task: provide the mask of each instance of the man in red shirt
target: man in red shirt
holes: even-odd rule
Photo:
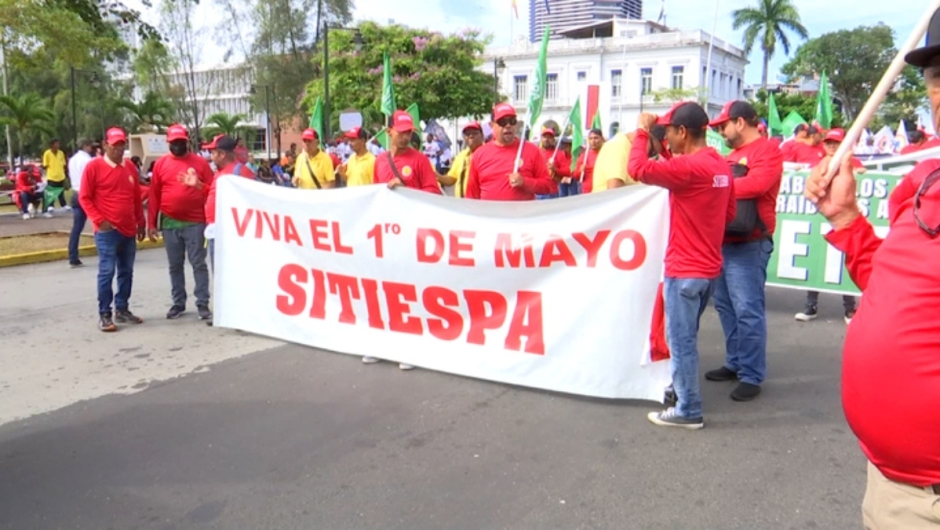
[[[697,339],[700,318],[706,307],[722,265],[721,247],[726,224],[735,216],[735,203],[731,173],[727,163],[705,140],[709,119],[703,108],[696,103],[684,102],[675,105],[668,113],[658,119],[654,114],[642,113],[639,119],[639,127],[632,145],[627,171],[637,181],[670,189],[670,231],[665,260],[664,294],[668,345],[670,350],[673,382],[678,404],[661,412],[649,412],[648,419],[656,425],[689,429],[703,428],[702,400],[699,388]],[[673,157],[667,160],[651,161],[648,151],[650,129],[658,123],[666,128],[666,139]]]
[[[81,206],[93,224],[95,232],[94,236],[99,260],[99,269],[97,281],[99,324],[99,330],[112,333],[117,330],[115,322],[139,324],[144,321],[129,311],[129,301],[131,294],[136,247],[135,234],[137,242],[145,238],[146,227],[141,200],[139,177],[135,164],[123,157],[127,142],[125,132],[119,128],[111,128],[106,131],[105,155],[89,162],[84,169],[79,198]],[[117,272],[117,294],[113,292],[112,283]],[[111,309],[113,301],[115,311],[113,320]]]
[[[796,139],[782,146],[781,148],[785,162],[815,165],[825,156],[821,143],[821,137],[816,126],[801,124],[795,128]]]
[[[205,187],[211,184],[213,176],[209,165],[205,160],[189,151],[188,131],[182,125],[176,124],[168,127],[167,138],[170,153],[157,160],[153,167],[148,206],[149,234],[151,241],[156,241],[157,230],[162,231],[169,265],[172,305],[166,315],[166,319],[176,319],[185,312],[187,295],[186,291],[184,267],[187,254],[192,268],[195,282],[194,294],[199,318],[206,321],[213,316],[209,308],[209,273],[206,261],[206,245],[204,233],[206,228],[205,209],[205,192],[183,183],[183,175],[194,174]],[[160,214],[160,226],[156,225]]]
[[[890,231],[883,241],[875,234],[872,226],[861,213],[856,199],[857,189],[850,160],[846,159],[831,182],[827,181],[822,163],[808,179],[805,195],[831,223],[833,229],[825,238],[845,254],[847,270],[863,294],[857,314],[847,329],[842,362],[842,394],[845,416],[869,461],[867,487],[862,509],[866,529],[935,529],[940,527],[940,400],[940,320],[935,312],[940,305],[940,279],[936,265],[940,260],[940,159],[923,160],[899,183],[889,199]],[[908,64],[923,69],[931,109],[940,109],[940,14],[939,9],[928,24],[927,45],[906,55]]]
[[[727,157],[734,180],[734,194],[737,204],[737,216],[726,229],[722,247],[722,270],[715,287],[714,300],[726,339],[726,355],[724,365],[705,374],[706,379],[712,381],[740,381],[730,395],[734,401],[748,401],[757,397],[766,375],[766,354],[767,336],[765,290],[768,262],[773,249],[773,235],[776,223],[776,203],[783,174],[783,158],[779,150],[759,130],[760,118],[752,105],[744,101],[733,101],[726,104],[718,118],[709,124],[721,134],[732,151]]]
[[[919,130],[915,130],[908,133],[909,144],[901,149],[899,154],[902,155],[910,154],[924,149],[927,139],[923,131]]]
[[[605,141],[603,133],[600,129],[592,129],[588,136],[588,148],[584,154],[579,157],[578,165],[575,169],[575,178],[579,179],[582,192],[586,194],[591,193],[593,188],[593,179],[595,163],[598,155]]]
[[[42,179],[39,170],[34,166],[25,166],[20,169],[16,176],[15,191],[18,195],[19,203],[24,221],[30,219],[29,206],[33,204],[38,205],[37,211],[42,210],[44,195],[38,189]]]
[[[471,169],[466,198],[474,199],[515,201],[522,200],[534,200],[536,195],[555,195],[559,187],[549,174],[545,160],[537,147],[527,142],[523,142],[521,156],[517,161],[520,140],[517,136],[518,121],[514,107],[508,103],[499,103],[493,108],[491,125],[494,139],[477,150]]]
[[[413,148],[410,144],[415,127],[412,116],[404,111],[397,111],[393,114],[391,126],[387,129],[390,140],[388,151],[376,157],[374,172],[375,184],[385,183],[391,190],[401,186],[441,195],[442,191],[437,181],[437,175],[428,158],[421,152]]]
[[[574,188],[577,184],[572,181],[572,174],[570,154],[566,153],[564,145],[558,146],[555,129],[547,126],[542,128],[540,151],[545,162],[550,176],[559,183],[559,193],[555,195],[546,195],[538,194],[535,198],[541,200],[577,194]]]

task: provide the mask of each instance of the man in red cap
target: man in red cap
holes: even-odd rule
[[[297,156],[292,182],[295,187],[303,189],[326,189],[333,188],[335,184],[334,165],[330,156],[321,149],[318,134],[314,129],[308,128],[301,133],[305,149]]]
[[[589,132],[588,139],[588,149],[578,158],[578,162],[574,174],[575,183],[580,181],[580,192],[587,194],[592,193],[593,187],[594,171],[597,157],[605,141],[603,133],[600,129],[593,129]],[[564,192],[560,194],[564,197]]]
[[[393,114],[391,126],[387,130],[390,139],[389,150],[376,158],[374,172],[374,176],[376,184],[386,184],[391,189],[401,186],[436,194],[442,194],[437,178],[436,173],[429,160],[424,154],[409,145],[415,128],[412,116],[407,112],[398,110]]]
[[[857,199],[857,187],[851,162],[846,158],[831,181],[827,174],[828,160],[813,171],[804,193],[833,226],[825,239],[845,254],[847,271],[863,293],[858,311],[847,330],[842,358],[842,399],[846,418],[868,460],[867,486],[862,508],[864,527],[871,529],[934,530],[940,526],[940,386],[940,322],[936,310],[940,305],[940,276],[935,265],[940,262],[940,159],[922,160],[897,185],[889,199],[890,230],[882,241],[861,211]],[[906,63],[922,69],[927,95],[936,125],[940,106],[940,10],[929,21],[926,45],[907,54]]]
[[[667,339],[671,357],[673,382],[677,404],[661,412],[650,412],[647,419],[659,426],[699,429],[703,427],[702,400],[699,388],[697,341],[700,317],[706,308],[722,266],[721,246],[725,227],[736,212],[732,178],[727,162],[705,141],[709,119],[703,108],[696,103],[685,102],[677,104],[665,115],[660,118],[648,113],[641,114],[637,133],[632,145],[627,172],[641,183],[664,187],[670,191],[670,231],[665,260],[664,291]],[[673,157],[667,160],[651,161],[648,151],[650,131],[657,123],[666,127],[665,137]]]
[[[517,159],[521,139],[517,138],[518,121],[514,107],[508,103],[499,103],[493,109],[491,126],[493,130],[493,141],[480,147],[475,154],[471,168],[466,197],[473,199],[514,201],[521,200],[534,200],[536,195],[555,195],[559,187],[549,174],[545,160],[537,147],[527,142],[523,142],[521,156]]]
[[[338,167],[338,174],[348,187],[370,185],[374,183],[374,174],[375,156],[367,148],[368,133],[360,127],[356,127],[344,133],[344,138],[348,141],[352,151],[346,162]]]
[[[556,132],[553,127],[545,126],[542,130],[540,146],[540,150],[545,161],[550,176],[558,183],[559,193],[555,195],[537,195],[537,199],[545,199],[578,194],[571,188],[578,185],[572,180],[571,159],[570,154],[563,148],[557,148]]]
[[[144,218],[140,192],[139,175],[133,162],[124,159],[124,152],[127,144],[126,133],[120,128],[107,129],[104,148],[105,155],[88,163],[83,173],[80,200],[82,208],[92,221],[95,232],[95,242],[99,259],[99,270],[97,278],[99,329],[105,332],[112,332],[118,330],[114,322],[139,324],[144,321],[129,311],[129,301],[132,289],[133,271],[136,252],[136,241],[142,241],[146,233],[146,222]],[[117,294],[113,292],[112,283],[117,272]],[[114,319],[111,310],[112,302],[115,308]]]
[[[183,183],[186,174],[194,174],[205,188],[211,184],[213,176],[210,166],[204,159],[189,150],[188,132],[183,125],[175,124],[167,129],[167,140],[170,152],[157,160],[153,168],[149,192],[148,215],[149,236],[151,241],[156,241],[157,232],[162,231],[169,267],[172,304],[166,315],[166,319],[176,319],[185,312],[187,298],[184,267],[187,256],[191,265],[195,282],[194,294],[199,318],[203,320],[211,319],[212,314],[209,308],[209,273],[206,261],[206,244],[204,235],[206,226],[205,207],[205,192]]]
[[[455,186],[455,196],[463,199],[466,195],[467,184],[469,180],[469,172],[473,155],[483,144],[483,130],[481,125],[477,122],[471,122],[464,127],[462,131],[465,148],[455,158],[447,175],[439,179],[440,183],[445,186]]]
[[[745,101],[732,101],[725,105],[720,115],[709,124],[721,134],[732,151],[727,157],[734,180],[734,196],[737,201],[737,217],[726,227],[722,248],[722,270],[715,287],[714,301],[726,339],[725,361],[722,367],[707,372],[704,377],[711,381],[740,381],[730,395],[734,401],[748,401],[756,398],[766,377],[766,356],[767,334],[765,292],[767,267],[773,248],[773,235],[776,225],[776,204],[783,174],[783,158],[780,150],[759,131],[760,118],[752,105]]]

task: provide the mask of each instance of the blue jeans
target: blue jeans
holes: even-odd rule
[[[675,278],[665,277],[664,282],[664,302],[666,322],[666,335],[670,353],[673,384],[678,399],[676,407],[678,415],[687,418],[698,418],[702,416],[702,401],[699,383],[699,358],[697,348],[697,342],[700,318],[706,308],[714,287],[714,280],[706,279]]]
[[[581,183],[576,180],[572,180],[572,182],[568,184],[562,183],[558,184],[559,192],[559,197],[573,196],[581,194]]]
[[[42,209],[43,197],[43,193],[37,193],[19,192],[20,201],[21,209],[23,214],[28,214],[28,208],[31,203],[38,203],[39,205],[38,209],[41,211]]]
[[[70,235],[68,246],[69,263],[77,263],[79,260],[78,248],[81,234],[85,227],[87,220],[87,216],[81,206],[78,196],[78,192],[76,191],[72,195],[73,220],[73,224]]]
[[[766,375],[766,356],[767,334],[765,298],[765,286],[768,262],[773,249],[773,243],[768,238],[758,241],[736,244],[726,244],[722,246],[723,262],[722,273],[716,284],[714,300],[726,339],[726,355],[725,366],[738,374],[739,381],[759,386],[764,380]]]
[[[98,314],[110,314],[112,301],[116,310],[121,311],[129,309],[129,300],[132,288],[134,263],[136,255],[136,237],[123,235],[113,229],[105,232],[96,232],[94,236],[99,258],[98,285]],[[116,271],[117,277],[117,291],[116,296],[111,288]]]
[[[187,256],[192,267],[195,283],[194,294],[197,306],[209,306],[209,271],[206,261],[207,254],[206,243],[204,236],[206,225],[201,223],[175,229],[166,229],[162,231],[169,267],[172,302],[174,306],[185,308],[187,299],[184,267]]]

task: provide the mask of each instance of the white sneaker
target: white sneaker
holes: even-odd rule
[[[47,208],[46,212],[52,214],[56,213],[55,212],[55,208],[52,206],[51,206]]]
[[[807,322],[815,320],[818,316],[818,310],[816,306],[812,306],[805,308],[803,312],[797,313],[795,316],[795,320],[802,322]]]
[[[374,364],[380,362],[380,359],[374,357],[368,356],[364,356],[362,359],[362,363],[365,364]]]
[[[33,204],[31,202],[28,206],[28,213],[31,215],[35,214],[35,208]]]
[[[42,217],[45,218],[51,218],[53,217],[52,212],[51,210],[42,214]]]
[[[67,205],[63,207],[62,206],[62,210],[66,212],[72,211],[72,207],[68,205]]]
[[[416,367],[414,366],[409,364],[401,363],[399,365],[400,370],[407,371],[412,370]]]
[[[29,213],[23,213],[22,216],[23,220],[29,220],[31,217]]]

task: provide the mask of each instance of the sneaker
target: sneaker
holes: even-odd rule
[[[204,305],[199,305],[201,306],[197,306],[198,315],[200,320],[209,320],[214,316],[208,306]]]
[[[652,412],[648,413],[648,420],[654,424],[659,426],[684,428],[690,430],[696,430],[704,428],[704,422],[702,417],[690,418],[679,416],[676,411],[675,407],[671,407],[661,412]]]
[[[854,317],[855,313],[856,315],[856,311],[857,310],[854,309],[850,310],[846,310],[844,316],[844,320],[847,326],[848,325],[849,325]]]
[[[374,364],[380,362],[380,359],[374,357],[368,356],[364,356],[362,359],[362,363],[365,364]]]
[[[143,323],[143,319],[135,315],[129,310],[125,309],[126,310],[117,310],[115,313],[115,319],[118,323],[122,323],[139,324]]]
[[[72,207],[68,205],[65,206],[61,208],[61,209],[66,212],[68,212],[72,211]]]
[[[400,370],[407,371],[414,370],[415,366],[409,364],[401,363],[399,365]]]
[[[42,217],[45,218],[52,218],[53,216],[52,212],[51,210],[42,214]]]
[[[81,260],[78,260],[74,261],[70,261],[69,265],[71,269],[72,268],[78,268],[83,266],[83,262],[79,261]]]
[[[677,403],[678,398],[673,385],[671,384],[664,390],[664,404],[673,408]]]
[[[180,317],[185,311],[185,307],[174,305],[169,310],[166,315],[166,319],[176,319]]]
[[[807,306],[804,311],[795,315],[795,320],[803,322],[807,322],[817,319],[818,314],[817,306]]]
[[[114,332],[118,329],[113,320],[111,314],[101,314],[100,317],[98,327],[100,331],[105,332]]]
[[[207,326],[212,327],[214,326],[213,318],[211,318],[207,320],[206,323]]]
[[[29,220],[31,217],[29,213],[25,213],[23,214],[22,215],[22,219],[25,220]]]
[[[35,210],[36,210],[33,204],[29,204],[28,207],[28,212],[31,216],[35,214]]]
[[[750,401],[757,397],[760,394],[761,390],[760,386],[752,384],[741,382],[730,395],[731,399],[735,401],[742,402]]]
[[[705,373],[705,378],[710,381],[717,381],[721,382],[726,381],[732,381],[737,379],[737,373],[726,367],[724,366]]]

